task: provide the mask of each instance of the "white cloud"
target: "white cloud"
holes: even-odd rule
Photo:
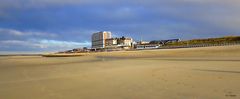
[[[25,41],[19,40],[6,40],[0,41],[0,50],[2,50],[2,48],[10,48],[14,49],[15,47],[15,49],[19,48],[28,50],[31,49],[36,50],[36,49],[40,50],[49,51],[58,51],[72,49],[74,48],[89,47],[91,43],[86,41],[87,42],[77,42],[67,41],[51,40],[41,39],[43,40],[29,40]]]
[[[25,31],[21,31],[13,29],[6,29],[0,28],[0,36],[2,36],[2,38],[0,38],[0,51],[5,49],[10,50],[24,51],[28,50],[39,51],[61,51],[76,48],[86,47],[90,47],[91,43],[87,41],[84,41],[88,33],[92,33],[94,31],[87,30],[89,31],[77,30],[67,31],[63,32],[64,34],[69,33],[71,33],[68,35],[79,35],[79,33],[84,33],[86,34],[81,34],[81,36],[76,36],[81,38],[78,39],[83,41],[79,42],[75,42],[70,40],[57,40],[55,39],[63,38],[65,37],[58,37],[61,35],[52,34],[54,33],[41,32]],[[68,36],[64,38],[70,38]],[[62,33],[61,31],[60,34]]]
[[[43,48],[58,48],[65,49],[74,48],[78,48],[88,46],[90,46],[91,43],[86,41],[84,42],[79,42],[65,41],[51,40],[40,40],[39,43],[41,45],[43,45]]]
[[[10,47],[15,48],[17,45],[17,47],[22,46],[20,47],[34,48],[42,48],[42,45],[40,44],[27,41],[15,40],[3,40],[5,41],[0,41],[1,48],[2,47]]]
[[[6,29],[0,28],[0,34],[5,34],[15,36],[34,36],[49,37],[57,37],[57,35],[53,33],[40,32],[30,31],[21,31],[13,29]]]

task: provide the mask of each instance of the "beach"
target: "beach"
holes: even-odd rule
[[[171,49],[161,49],[153,50],[131,51],[107,52],[91,53],[77,57],[53,57],[31,56],[6,56],[0,57],[0,99],[240,99],[240,45],[236,45],[234,46],[219,46],[211,47],[193,48]]]

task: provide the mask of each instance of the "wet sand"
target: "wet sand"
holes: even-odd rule
[[[87,56],[75,57],[51,57],[29,56],[16,56],[0,57],[0,99],[240,99],[240,46],[226,46],[224,47],[190,48],[191,49],[168,49],[160,50],[140,51],[100,53],[95,53]]]

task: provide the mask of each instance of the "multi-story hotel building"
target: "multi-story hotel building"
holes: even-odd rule
[[[98,32],[93,34],[92,37],[92,48],[105,48],[106,42],[105,44],[105,40],[111,38],[111,32],[103,31],[102,32]]]

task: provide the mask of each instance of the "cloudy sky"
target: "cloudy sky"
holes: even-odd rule
[[[132,37],[136,40],[154,40],[178,38],[184,39],[216,37],[235,35],[240,35],[240,0],[0,0],[0,52],[39,52],[63,50],[91,45],[91,33],[99,31],[112,31],[114,36],[128,36]]]

